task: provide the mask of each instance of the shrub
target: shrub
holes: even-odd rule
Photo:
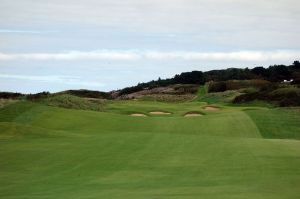
[[[43,91],[45,92],[41,92],[39,93],[26,95],[26,99],[33,101],[37,101],[48,97],[51,95],[49,92]]]
[[[233,102],[236,103],[240,103],[252,101],[257,100],[261,100],[273,103],[274,104],[281,106],[300,106],[300,88],[292,87],[287,87],[285,88],[276,88],[273,90],[270,89],[266,90],[261,90],[257,92],[244,94],[236,97]]]
[[[82,89],[80,90],[68,90],[61,93],[65,94],[69,94],[75,96],[89,98],[93,98],[106,99],[110,99],[111,97],[110,93],[98,91],[95,91]]]
[[[237,90],[245,88],[251,88],[249,87],[260,89],[266,87],[267,87],[272,84],[269,81],[257,79],[253,79],[255,80],[232,80],[216,82],[209,82],[208,85],[208,92],[223,92],[227,90]]]
[[[222,92],[226,91],[226,83],[222,81],[218,82],[214,82],[212,81],[208,83],[207,86],[208,89],[208,93],[213,92]]]
[[[24,94],[19,93],[5,92],[0,92],[0,98],[5,99],[16,99],[24,96]]]
[[[196,94],[198,92],[199,86],[194,84],[182,84],[180,85],[176,85],[173,87],[176,92],[176,94]]]

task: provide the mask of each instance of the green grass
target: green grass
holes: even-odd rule
[[[215,104],[217,103],[222,104],[226,104],[231,103],[233,99],[237,96],[241,94],[242,93],[238,91],[240,90],[229,90],[224,92],[220,92],[208,93],[207,90],[208,85],[203,85],[205,86],[200,86],[198,92],[196,100],[197,101],[205,102],[209,104]]]
[[[298,199],[300,195],[300,139],[299,109],[273,109],[261,107],[236,107],[222,106],[220,111],[206,111],[202,108],[207,104],[201,102],[177,103],[167,103],[144,101],[108,101],[105,107],[105,112],[67,109],[26,102],[19,102],[5,106],[0,112],[0,198],[11,199],[30,199],[34,198],[51,199],[99,199],[187,199]],[[148,112],[158,110],[174,113],[166,116],[131,117],[127,114],[136,112],[148,114]],[[190,118],[181,117],[189,111],[198,111],[206,115],[202,117]]]
[[[267,110],[251,110],[247,111],[247,113],[252,119],[256,124],[260,131],[262,136],[266,138],[276,138],[280,139],[283,138],[296,139],[300,139],[300,114],[299,109],[271,109]]]
[[[130,100],[126,101],[122,100],[124,101],[113,101],[107,102],[105,106],[105,110],[108,112],[112,112],[122,114],[138,113],[142,113],[147,114],[152,111],[158,111],[169,112],[173,114],[170,116],[181,116],[185,114],[187,112],[198,110],[206,104],[205,102],[192,102],[174,103],[170,103],[154,101],[139,101],[141,100],[133,101],[134,100],[130,101]]]
[[[200,101],[203,96],[207,93],[207,85],[200,85],[198,91],[197,96],[197,100]]]
[[[240,92],[236,91],[226,91],[224,92],[208,93],[201,97],[200,100],[206,102],[210,104],[220,103],[225,104],[231,103],[235,97],[241,94]]]

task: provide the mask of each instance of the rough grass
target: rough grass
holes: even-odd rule
[[[53,199],[61,198],[68,199],[96,199],[100,198],[111,199],[196,199],[200,198],[213,199],[298,199],[300,195],[300,145],[298,140],[299,124],[299,111],[292,109],[271,109],[257,107],[244,111],[248,107],[222,107],[222,111],[207,112],[202,117],[184,118],[183,114],[190,111],[201,111],[205,103],[198,102],[182,103],[169,103],[134,101],[112,101],[107,104],[107,112],[101,112],[58,108],[35,103],[21,102],[9,105],[0,110],[0,198],[11,199],[30,199],[34,198]],[[134,117],[125,114],[129,112],[147,113],[154,110],[161,110],[173,113],[172,116]]]
[[[104,103],[100,101],[92,100],[90,100],[83,98],[67,94],[58,94],[60,95],[56,95],[48,97],[42,100],[41,103],[43,103],[47,105],[52,106],[67,108],[74,109],[88,110],[101,111],[104,109]]]
[[[146,95],[140,98],[140,100],[146,101],[150,101],[167,102],[185,102],[193,100],[195,97],[195,95],[190,95],[192,94],[187,95],[183,95],[165,94],[154,94],[150,95]]]
[[[2,108],[10,104],[17,102],[19,100],[11,99],[6,99],[0,98],[0,108]]]

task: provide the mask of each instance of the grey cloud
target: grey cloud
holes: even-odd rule
[[[0,25],[4,27],[16,26],[17,27],[29,27],[34,26],[43,29],[58,27],[68,27],[74,31],[78,28],[92,28],[100,31],[104,28],[116,28],[116,30],[129,30],[135,32],[147,32],[162,33],[168,35],[175,33],[187,34],[190,33],[196,33],[202,35],[207,40],[219,42],[215,45],[225,43],[219,40],[223,38],[232,42],[230,46],[236,46],[240,47],[249,45],[266,48],[273,47],[274,41],[280,42],[279,48],[296,47],[300,45],[299,39],[300,27],[297,25],[300,19],[300,13],[297,11],[300,6],[300,1],[296,0],[254,0],[250,1],[244,0],[155,0],[91,0],[53,0],[49,1],[43,0],[38,1],[32,0],[24,0],[20,1],[10,0],[0,0],[1,9],[0,16]],[[237,41],[234,42],[236,34],[240,35]],[[275,32],[283,32],[286,34],[272,34]],[[249,33],[255,31],[253,34]]]

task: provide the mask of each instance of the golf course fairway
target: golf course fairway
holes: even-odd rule
[[[205,103],[199,102],[175,103],[164,103],[144,101],[112,101],[107,103],[105,112],[66,109],[48,106],[24,101],[20,101],[0,109],[0,198],[9,199],[201,199],[300,199],[300,109],[229,106],[221,106],[213,111],[205,109]],[[183,117],[186,113],[195,111],[201,113],[201,117]],[[165,112],[169,114],[158,115],[150,114],[150,112]],[[134,117],[129,114],[143,114],[143,117]]]

